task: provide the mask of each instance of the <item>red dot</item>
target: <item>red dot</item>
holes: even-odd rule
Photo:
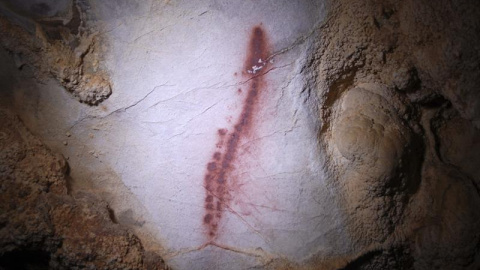
[[[206,214],[204,218],[204,222],[208,224],[212,219],[213,218],[211,214]]]
[[[209,164],[208,162],[207,169],[208,171],[212,171],[216,170],[217,166],[215,162],[210,162]]]

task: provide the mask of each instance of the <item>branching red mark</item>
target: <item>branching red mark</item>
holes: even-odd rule
[[[253,128],[253,120],[256,112],[259,108],[259,97],[266,88],[266,83],[263,78],[262,74],[262,70],[267,64],[267,59],[269,55],[267,38],[265,32],[260,25],[253,28],[250,38],[248,51],[244,69],[242,73],[250,82],[249,88],[242,106],[242,111],[230,134],[226,129],[219,129],[218,132],[219,139],[216,145],[216,150],[206,167],[206,173],[204,179],[204,184],[206,191],[204,206],[205,213],[203,217],[203,222],[209,241],[212,242],[217,238],[219,233],[218,228],[225,210],[229,208],[229,204],[235,191],[235,186],[232,172],[238,164],[238,152],[241,140],[246,138],[250,135]]]

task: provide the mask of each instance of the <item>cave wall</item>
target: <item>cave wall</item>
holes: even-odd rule
[[[478,163],[478,127],[479,93],[475,89],[479,79],[479,54],[477,36],[479,29],[479,9],[470,1],[429,3],[418,1],[373,1],[367,2],[342,1],[332,4],[338,13],[323,28],[310,66],[315,70],[312,77],[321,97],[322,119],[327,123],[319,133],[329,157],[328,161],[332,184],[341,190],[344,208],[349,214],[348,226],[355,243],[363,249],[360,258],[351,264],[351,269],[478,269],[478,212],[475,207],[479,202],[479,182]]]
[[[2,200],[0,266],[6,269],[50,268],[55,269],[166,269],[247,269],[479,269],[480,213],[476,210],[480,203],[480,96],[476,89],[480,79],[480,7],[473,1],[355,1],[243,2],[205,1],[190,3],[183,1],[2,1],[0,6],[1,58],[0,71]],[[209,190],[206,178],[215,177],[213,165],[231,167],[219,172],[225,176],[227,191]],[[208,194],[217,197],[219,209],[208,209]],[[219,214],[214,226],[204,224],[208,214]],[[253,90],[258,91],[258,101],[248,102]],[[214,152],[224,157],[216,164]]]

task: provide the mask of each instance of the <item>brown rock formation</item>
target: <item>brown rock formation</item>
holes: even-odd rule
[[[0,43],[5,49],[15,55],[17,68],[21,68],[27,63],[35,68],[37,78],[42,79],[48,75],[52,76],[81,102],[91,105],[97,105],[110,96],[112,91],[108,76],[99,66],[101,49],[98,32],[94,28],[86,26],[85,15],[79,6],[73,4],[68,17],[54,20],[48,18],[22,18],[28,24],[34,25],[34,34],[30,33],[24,28],[10,22],[8,18],[0,15],[0,32],[2,36]]]
[[[329,156],[329,165],[332,185],[341,191],[344,207],[349,217],[349,230],[360,253],[345,269],[479,269],[480,215],[477,209],[480,204],[479,145],[480,96],[476,89],[480,81],[480,47],[480,7],[472,1],[332,1],[331,16],[318,34],[319,40],[311,61],[312,77],[321,99],[321,117],[325,124],[320,137]]]
[[[4,111],[0,111],[0,178],[1,182],[0,199],[0,269],[166,269],[162,259],[155,254],[144,250],[138,238],[127,229],[116,223],[109,213],[108,204],[88,194],[73,197],[68,194],[68,166],[64,158],[51,152],[23,126],[19,119]]]
[[[327,2],[327,19],[314,33],[315,42],[303,71],[308,80],[307,88],[318,100],[319,117],[322,127],[318,134],[319,143],[326,154],[327,183],[337,193],[345,219],[353,253],[333,258],[314,258],[305,265],[265,265],[269,269],[480,269],[480,95],[480,5],[474,0],[402,0],[342,0]],[[80,192],[74,197],[68,193],[68,166],[65,159],[52,153],[9,112],[0,111],[0,269],[166,269],[163,260],[153,252],[146,251],[137,237],[117,221],[105,202],[89,193]],[[111,94],[109,78],[99,68],[101,41],[94,31],[82,24],[82,9],[74,5],[69,23],[58,24],[36,19],[36,38],[22,28],[0,17],[1,44],[17,59],[17,68],[28,62],[39,77],[50,74],[82,102],[95,106]]]

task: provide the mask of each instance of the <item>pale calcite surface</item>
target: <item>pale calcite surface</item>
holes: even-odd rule
[[[18,80],[19,89],[13,95],[14,106],[21,109],[25,122],[53,148],[68,157],[73,181],[72,190],[97,189],[109,203],[120,221],[149,236],[151,241],[162,247],[161,254],[171,266],[180,269],[230,268],[237,269],[260,266],[274,258],[300,263],[315,254],[342,254],[349,250],[349,242],[343,231],[343,220],[332,191],[327,186],[322,166],[323,154],[317,143],[317,132],[322,123],[318,121],[315,97],[303,91],[304,76],[300,71],[306,58],[306,50],[311,43],[311,30],[323,21],[323,4],[312,1],[272,3],[264,2],[240,2],[233,4],[216,1],[138,1],[134,2],[92,1],[89,12],[101,34],[102,66],[109,73],[113,94],[97,107],[84,106],[50,83],[39,88],[31,81]],[[236,190],[232,191],[233,202],[220,221],[218,237],[213,241],[208,238],[203,224],[205,192],[203,179],[207,165],[216,148],[218,129],[231,131],[240,114],[245,94],[239,94],[238,89],[248,90],[248,77],[243,75],[251,30],[260,25],[264,28],[270,47],[269,71],[262,75],[267,85],[260,94],[262,100],[254,116],[253,135],[239,145],[234,173],[238,182]],[[26,72],[17,71],[15,76],[23,77]]]
[[[0,0],[0,106],[18,115],[25,126],[51,150],[63,154],[69,165],[58,181],[64,192],[62,199],[90,204],[75,222],[89,216],[89,210],[103,221],[90,229],[128,236],[121,248],[137,250],[128,260],[117,261],[121,249],[106,249],[98,253],[74,244],[68,251],[29,240],[47,251],[52,266],[75,267],[91,256],[90,264],[120,269],[165,267],[158,254],[174,269],[449,269],[479,269],[479,219],[479,148],[478,47],[479,6],[468,0],[430,2],[426,0],[385,1],[370,0],[310,1],[230,1],[210,0],[198,1],[150,0],[20,1]],[[213,238],[204,223],[206,202],[205,174],[215,152],[225,149],[228,137],[232,139],[250,89],[258,82],[262,84],[250,131],[241,134],[228,177],[228,199]],[[246,67],[253,28],[261,28],[268,41],[269,57]],[[68,229],[67,215],[59,215],[53,225],[61,228],[46,238],[64,237],[65,243],[77,238],[93,246],[104,241],[91,235],[88,241]],[[0,172],[9,175],[29,173],[28,162],[18,168],[7,159]],[[23,202],[30,199],[10,186],[0,195]],[[19,226],[11,226],[2,233],[24,239],[33,231],[9,233]],[[31,208],[9,204],[8,209],[14,216]],[[39,181],[34,177],[21,177],[14,185]],[[50,218],[48,213],[30,218],[39,224]],[[254,69],[262,79],[250,77]],[[53,196],[46,188],[40,196]],[[68,260],[58,260],[57,254],[64,254]],[[0,267],[7,255],[0,253]],[[2,147],[10,144],[0,136]],[[50,170],[37,169],[41,176]]]

